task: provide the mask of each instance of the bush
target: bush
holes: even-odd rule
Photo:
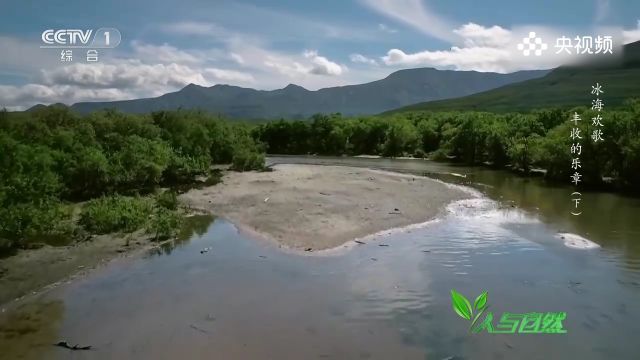
[[[85,205],[81,215],[79,223],[88,231],[93,233],[102,234],[117,232],[132,232],[142,227],[146,222],[152,211],[152,205],[148,198],[113,195],[92,200]]]
[[[221,182],[222,180],[222,172],[218,169],[212,169],[209,174],[209,175],[205,181],[204,180],[204,185],[207,186],[212,186],[217,184]]]
[[[72,236],[73,228],[69,209],[57,202],[51,201],[44,201],[40,204],[30,203],[24,203],[12,205],[6,208],[0,209],[0,238],[5,238],[3,247],[9,247],[24,246],[32,242],[44,242],[56,238]]]
[[[163,207],[158,207],[155,212],[155,213],[151,219],[147,228],[147,233],[153,234],[155,240],[163,240],[175,237],[182,222],[181,216],[176,212]]]
[[[255,151],[251,151],[246,149],[240,149],[235,152],[232,159],[232,169],[236,171],[263,170],[265,166],[265,159],[264,154]]]
[[[449,158],[447,154],[447,151],[443,149],[439,149],[431,153],[430,158],[431,160],[436,161],[445,161],[449,160]]]
[[[167,190],[156,195],[156,203],[161,207],[171,210],[176,210],[178,207],[178,203],[177,194],[173,191]]]
[[[163,174],[163,182],[169,185],[190,183],[194,182],[196,176],[206,174],[211,162],[209,155],[207,154],[200,156],[183,156],[179,154],[173,154],[169,163]]]

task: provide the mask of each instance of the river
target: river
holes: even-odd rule
[[[443,217],[429,225],[371,240],[343,254],[318,256],[292,254],[241,234],[230,222],[205,216],[193,217],[177,245],[157,250],[138,258],[120,259],[82,279],[55,289],[14,315],[15,324],[2,334],[9,346],[0,353],[0,358],[90,359],[454,359],[640,359],[640,305],[640,200],[610,193],[584,192],[579,216],[572,216],[571,186],[549,186],[540,179],[518,177],[510,173],[478,167],[464,167],[419,160],[301,157],[270,157],[269,163],[304,163],[361,166],[430,176],[476,189],[483,197],[451,204]],[[488,303],[494,313],[566,312],[565,334],[469,334],[468,323],[452,310],[450,292],[452,288],[472,299],[483,291],[488,291]],[[586,249],[568,246],[558,233],[578,234],[600,246]],[[72,344],[92,345],[91,351],[71,351],[50,345],[63,339]]]

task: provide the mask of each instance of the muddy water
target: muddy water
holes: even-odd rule
[[[502,177],[481,169],[457,168],[454,172],[468,175],[463,181],[485,192],[483,197],[452,204],[442,219],[425,227],[369,240],[353,249],[329,256],[293,255],[239,233],[231,223],[198,217],[177,246],[157,250],[142,258],[121,260],[87,278],[49,293],[42,301],[0,327],[0,336],[5,340],[0,357],[14,359],[25,353],[31,358],[88,359],[442,359],[636,359],[640,353],[637,337],[640,317],[640,273],[638,267],[638,202],[605,194],[589,194],[595,199],[615,199],[600,204],[599,226],[586,221],[584,225],[563,214],[562,202],[552,197],[567,191],[561,188],[544,191],[541,184],[516,178],[500,183]],[[468,323],[451,310],[449,292],[453,288],[470,297],[488,290],[490,307],[496,312],[567,312],[566,335],[524,335],[467,334]],[[450,167],[399,160],[376,165],[374,160],[356,160],[359,165],[413,172],[427,171],[449,180]],[[602,247],[585,250],[567,247],[557,231],[575,233],[599,243]],[[45,345],[63,339],[71,344],[92,345],[92,351],[73,351]],[[617,218],[607,212],[611,202],[617,202]]]

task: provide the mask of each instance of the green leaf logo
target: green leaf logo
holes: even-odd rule
[[[481,311],[485,309],[487,302],[487,291],[485,291],[482,293],[475,299],[474,304],[474,309],[477,311]]]
[[[451,292],[452,306],[454,310],[458,315],[467,320],[471,320],[472,310],[470,302],[461,294],[452,289]],[[486,301],[486,296],[485,299]]]

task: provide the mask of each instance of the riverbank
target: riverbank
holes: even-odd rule
[[[228,219],[242,229],[273,241],[283,247],[295,250],[308,251],[324,250],[334,248],[352,240],[385,230],[424,222],[436,217],[450,202],[468,197],[466,193],[444,183],[420,176],[406,175],[360,168],[329,166],[281,164],[274,166],[272,172],[227,173],[222,183],[212,187],[194,190],[180,196],[180,200],[190,207],[211,212]]]
[[[93,236],[90,240],[65,246],[45,246],[39,249],[27,250],[21,250],[16,254],[0,260],[0,305],[16,300],[26,295],[31,295],[56,286],[60,283],[66,282],[116,258],[133,255],[152,247],[159,246],[159,243],[151,241],[150,236],[139,231],[132,234],[114,234]]]
[[[418,176],[406,175],[361,168],[314,165],[276,165],[272,172],[227,172],[220,184],[190,191],[180,196],[181,202],[192,210],[204,211],[225,217],[244,231],[274,241],[282,247],[300,251],[315,251],[335,248],[355,239],[394,228],[425,222],[437,216],[449,202],[468,197],[464,192],[444,183]],[[116,258],[135,255],[160,244],[151,240],[149,234],[139,231],[132,234],[115,234],[92,236],[89,240],[59,247],[47,246],[32,250],[21,250],[15,255],[0,260],[0,304],[6,304],[15,299],[54,287],[60,283],[66,282]]]

